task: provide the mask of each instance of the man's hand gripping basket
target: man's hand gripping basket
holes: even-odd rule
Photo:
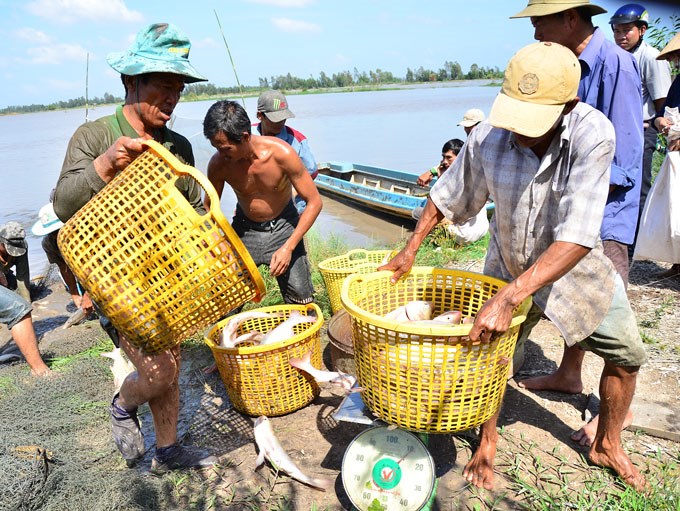
[[[250,255],[221,212],[216,192],[205,176],[191,166],[183,164],[161,145],[147,140],[148,148],[71,218],[60,230],[58,242],[64,258],[78,280],[117,329],[135,345],[150,353],[163,351],[213,324],[231,310],[250,300],[259,301],[265,290],[262,278]],[[177,179],[185,175],[195,179],[211,199],[210,212],[199,215],[175,186]]]
[[[384,319],[385,314],[413,300],[433,301],[436,315],[449,310],[460,310],[465,318],[475,316],[486,300],[493,296],[506,282],[476,273],[427,267],[415,267],[395,284],[390,283],[391,272],[382,271],[364,275],[354,274],[345,279],[341,292],[343,305],[350,315],[358,381],[365,390],[362,394],[363,401],[381,419],[410,431],[436,433],[452,433],[478,426],[491,417],[500,406],[519,329],[531,305],[531,299],[527,298],[514,312],[510,330],[488,343],[472,342],[467,338],[472,325],[439,326],[398,323]]]

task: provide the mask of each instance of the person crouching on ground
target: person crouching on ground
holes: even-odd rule
[[[568,345],[579,345],[605,359],[599,388],[602,398],[597,433],[588,453],[592,463],[613,469],[627,484],[641,490],[646,482],[621,447],[621,427],[633,396],[638,370],[647,358],[621,277],[605,254],[599,234],[609,187],[609,174],[616,141],[611,122],[601,113],[577,98],[581,67],[572,51],[556,43],[539,42],[525,47],[513,56],[505,71],[502,89],[494,103],[487,123],[478,124],[454,164],[433,187],[422,216],[404,249],[379,270],[392,270],[394,283],[411,268],[418,248],[431,229],[445,216],[455,223],[479,211],[491,194],[496,207],[484,273],[508,281],[479,311],[469,335],[472,341],[490,342],[491,338],[508,330],[514,308],[530,295],[534,302],[521,334],[526,337],[543,313],[557,326]],[[498,412],[481,427],[480,445],[464,469],[464,478],[477,487],[493,488],[493,467],[498,437]]]
[[[39,352],[37,338],[33,325],[31,313],[31,304],[17,294],[6,287],[7,282],[0,271],[0,322],[6,325],[9,329],[16,345],[26,360],[33,376],[45,376],[50,375],[51,371],[42,358]]]
[[[143,150],[143,140],[155,139],[186,164],[195,165],[190,141],[166,127],[186,83],[206,80],[189,64],[188,57],[191,44],[186,36],[172,24],[161,23],[142,28],[128,53],[110,53],[106,60],[112,68],[120,73],[125,89],[125,103],[117,108],[114,114],[80,126],[70,140],[55,193],[53,206],[58,217],[65,222],[111,181],[117,173],[125,169]],[[117,346],[121,347],[136,368],[125,380],[112,402],[110,410],[113,437],[124,459],[132,467],[145,453],[145,444],[137,414],[138,406],[149,402],[156,436],[156,452],[152,462],[151,472],[160,473],[174,469],[213,465],[217,459],[198,447],[180,445],[177,440],[177,428],[179,409],[179,388],[180,352],[179,345],[159,354],[149,355],[134,347],[124,335],[120,335],[102,314],[99,321]],[[205,213],[202,203],[200,186],[192,179],[179,177],[176,186],[199,214]]]

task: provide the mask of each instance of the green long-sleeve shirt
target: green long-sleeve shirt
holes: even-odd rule
[[[82,125],[78,128],[70,140],[57,184],[53,204],[56,215],[65,223],[72,216],[106,185],[94,168],[94,160],[103,153],[121,136],[136,138],[140,136],[129,123],[123,113],[122,106],[119,106],[113,114]],[[190,142],[183,136],[164,127],[161,131],[161,143],[184,163],[194,166],[194,157]],[[188,177],[180,177],[177,182],[177,187],[199,214],[205,213],[201,198],[201,188],[196,181]]]

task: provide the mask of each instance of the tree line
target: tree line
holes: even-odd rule
[[[260,78],[258,86],[230,87],[220,87],[209,82],[203,82],[187,85],[182,95],[187,100],[204,99],[210,97],[238,94],[242,92],[256,94],[265,89],[276,89],[285,91],[338,88],[360,86],[378,86],[388,84],[421,83],[443,82],[454,80],[479,79],[503,79],[503,73],[498,67],[488,68],[473,64],[467,73],[463,72],[459,63],[446,61],[442,68],[435,70],[419,67],[415,69],[407,68],[404,78],[396,77],[390,72],[379,69],[359,72],[355,67],[352,72],[348,70],[329,75],[322,71],[318,77],[301,78],[290,74]],[[15,105],[0,109],[0,115],[66,109],[107,104],[122,103],[124,99],[106,92],[102,97],[86,98],[82,96],[74,99],[47,104]]]

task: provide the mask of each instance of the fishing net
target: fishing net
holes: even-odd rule
[[[180,494],[173,472],[160,478],[148,474],[155,441],[149,408],[142,406],[139,412],[148,451],[137,467],[128,470],[111,438],[108,408],[113,391],[109,360],[99,356],[101,352],[110,351],[113,346],[95,321],[88,325],[70,329],[42,351],[55,373],[51,378],[39,379],[29,376],[26,364],[0,365],[0,485],[0,511],[10,510],[83,511],[186,509],[188,505],[187,497]],[[234,411],[217,375],[206,380],[202,372],[213,360],[209,349],[200,341],[183,346],[185,357],[180,376],[181,400],[178,436],[183,442],[206,447],[215,454],[223,455],[253,442],[252,421]],[[184,481],[191,480],[191,509],[209,509],[214,503],[215,485],[205,480],[209,476],[197,471],[190,471]]]

